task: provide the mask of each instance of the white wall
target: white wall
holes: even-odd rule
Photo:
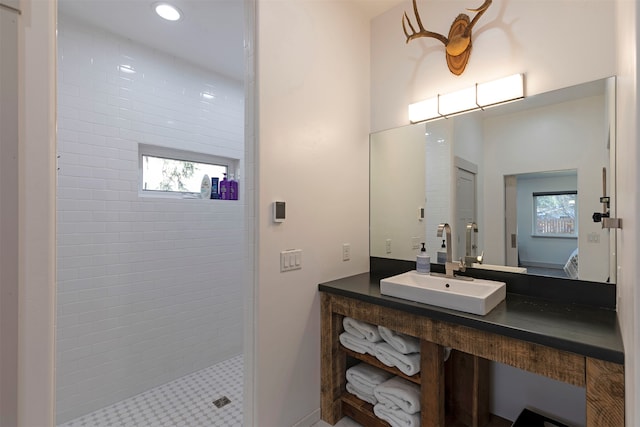
[[[55,271],[55,169],[55,124],[56,74],[55,63],[56,41],[56,0],[46,1],[20,0],[21,13],[19,20],[19,123],[20,129],[19,180],[16,184],[19,190],[19,271],[18,366],[13,367],[18,373],[18,388],[14,391],[18,398],[18,423],[19,427],[53,426],[54,404],[54,355]]]
[[[245,247],[248,255],[243,277],[244,289],[244,324],[245,328],[243,346],[244,361],[243,374],[244,383],[243,404],[243,423],[248,426],[255,425],[255,410],[256,402],[255,383],[256,361],[255,313],[257,289],[257,276],[258,242],[256,206],[257,202],[256,180],[258,165],[256,154],[257,148],[258,119],[257,112],[256,59],[255,55],[257,30],[256,25],[256,0],[244,0],[244,23],[245,27],[244,56],[246,73],[244,82],[245,100],[245,168],[243,184],[244,196],[246,201],[245,216],[246,233],[245,238]]]
[[[239,159],[244,158],[244,94],[242,84],[206,71],[127,40],[61,16],[59,21],[58,42],[58,143],[59,165],[57,199],[58,261],[56,379],[57,421],[63,422],[243,352],[243,277],[247,254],[244,245],[244,196],[241,201],[171,199],[138,196],[138,142]],[[120,64],[130,65],[137,73],[126,73],[118,70]],[[215,93],[213,101],[201,97],[202,91]]]
[[[18,81],[18,12],[0,7],[0,97],[1,101],[0,106],[0,243],[0,318],[0,402],[0,426],[16,425],[18,402],[15,391],[18,381],[18,374],[15,368],[18,362],[19,273],[19,189],[15,184],[19,179],[19,118],[18,98],[19,94]]]
[[[636,426],[639,422],[640,394],[638,390],[640,370],[639,366],[640,344],[638,337],[638,331],[640,308],[640,294],[638,290],[638,263],[640,255],[640,242],[638,228],[640,217],[640,200],[638,196],[640,153],[638,149],[638,128],[637,124],[640,120],[640,99],[637,94],[638,86],[638,60],[640,11],[637,1],[617,0],[616,24],[614,32],[616,36],[618,78],[617,97],[617,209],[618,217],[623,218],[623,229],[618,232],[618,268],[617,285],[619,322],[622,331],[625,350],[625,396],[626,426]]]
[[[259,98],[258,159],[259,169],[257,203],[259,251],[256,297],[256,404],[255,424],[267,427],[290,426],[299,421],[306,425],[319,418],[320,386],[320,319],[318,283],[368,271],[368,195],[369,23],[349,1],[264,0],[257,3],[257,83]],[[289,248],[302,248],[302,270],[279,273],[279,252]],[[287,201],[287,220],[279,225],[271,223],[271,203],[275,200]],[[351,243],[351,261],[342,262],[342,243]]]

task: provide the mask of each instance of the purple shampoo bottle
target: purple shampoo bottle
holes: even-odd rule
[[[232,200],[238,200],[238,181],[234,179],[233,175],[230,176],[229,185],[229,199]]]
[[[228,175],[225,173],[221,182],[220,183],[219,189],[220,193],[220,199],[225,200],[229,200],[229,182],[226,177]]]

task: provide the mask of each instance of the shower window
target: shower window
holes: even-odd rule
[[[201,153],[190,152],[140,144],[139,149],[140,175],[140,195],[188,197],[199,197],[202,180],[205,174],[210,178],[218,178],[220,182],[225,175],[231,178],[236,170],[238,160]]]
[[[533,235],[540,237],[577,237],[577,191],[562,191],[560,192],[555,192],[533,193],[534,220],[533,229]]]

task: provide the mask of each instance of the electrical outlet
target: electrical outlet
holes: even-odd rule
[[[350,244],[348,243],[344,243],[342,247],[342,257],[343,261],[349,261],[350,259]]]
[[[420,249],[420,238],[418,237],[412,237],[412,249]]]
[[[391,247],[391,239],[386,239],[385,246],[386,253],[389,254],[392,252]]]

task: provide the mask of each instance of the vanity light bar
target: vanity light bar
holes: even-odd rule
[[[474,110],[480,108],[476,102],[476,86],[468,88],[447,94],[439,95],[439,114],[445,117],[454,114]]]
[[[516,74],[504,78],[481,84],[477,84],[473,87],[442,95],[408,105],[409,122],[414,123],[452,115],[483,108],[515,100],[524,98],[524,74]]]
[[[517,74],[486,83],[478,84],[476,87],[476,94],[478,105],[481,107],[486,107],[518,99],[524,98],[524,74]]]
[[[438,97],[434,97],[426,100],[411,104],[408,106],[409,120],[413,123],[428,120],[440,117],[438,106]]]

